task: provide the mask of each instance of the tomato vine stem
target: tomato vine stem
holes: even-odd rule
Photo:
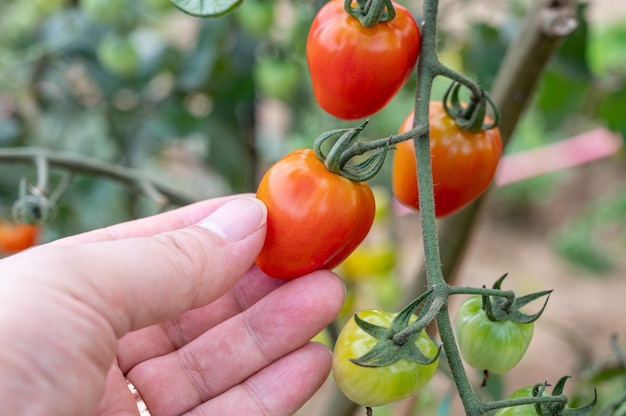
[[[464,370],[463,363],[455,339],[447,307],[442,307],[447,304],[450,291],[442,272],[435,212],[430,144],[429,105],[434,80],[437,75],[447,72],[437,57],[437,24],[439,0],[425,0],[423,8],[422,39],[421,53],[417,66],[417,86],[415,106],[414,128],[423,125],[423,132],[413,140],[416,153],[420,211],[420,219],[422,227],[426,274],[428,286],[436,288],[433,297],[443,303],[435,315],[435,319],[449,365],[467,415],[472,416],[482,415],[481,403],[474,394],[471,384]],[[471,86],[470,90],[479,88]]]

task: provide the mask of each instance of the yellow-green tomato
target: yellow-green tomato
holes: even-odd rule
[[[503,408],[498,411],[495,416],[536,416],[537,414],[535,409],[535,405],[529,404],[530,405],[525,405]],[[510,395],[507,399],[516,399],[532,397],[533,386],[527,386],[517,390]]]
[[[474,368],[489,371],[496,374],[503,374],[508,372],[516,366],[526,352],[532,338],[534,327],[534,323],[517,323],[509,320],[500,322],[490,321],[482,307],[482,296],[472,296],[463,303],[457,315],[456,322],[456,328],[460,352],[465,362]]]
[[[402,359],[388,366],[380,367],[365,367],[356,364],[349,360],[358,358],[370,351],[378,341],[359,327],[353,317],[344,326],[337,339],[334,350],[332,371],[336,383],[340,390],[351,400],[359,405],[371,407],[384,405],[411,397],[415,394],[433,378],[438,366],[438,359],[431,364],[425,365]],[[366,321],[379,326],[389,327],[391,323],[397,314],[374,310],[359,311],[359,317]],[[427,357],[431,358],[436,356],[438,348],[423,330],[415,342],[421,352]],[[417,318],[413,316],[412,321]]]
[[[355,249],[344,261],[341,265],[341,275],[348,280],[356,282],[376,277],[384,277],[394,268],[396,261],[395,247],[390,242],[383,242],[371,244],[362,244]]]

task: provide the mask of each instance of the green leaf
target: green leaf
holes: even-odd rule
[[[200,17],[215,17],[223,15],[229,12],[239,5],[242,0],[171,0],[174,5],[184,12],[190,15]]]

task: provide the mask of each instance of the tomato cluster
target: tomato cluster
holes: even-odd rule
[[[263,272],[275,278],[292,279],[319,269],[333,269],[353,253],[345,268],[349,273],[354,262],[367,263],[360,259],[367,255],[371,269],[386,267],[388,255],[375,256],[365,250],[354,252],[367,235],[375,216],[374,196],[364,177],[343,172],[345,151],[357,138],[341,133],[334,144],[347,143],[346,147],[335,147],[325,157],[316,144],[315,150],[301,149],[288,154],[272,166],[263,177],[257,189],[257,196],[268,208],[266,241],[255,263]],[[353,15],[342,0],[330,0],[314,18],[307,40],[307,58],[314,96],[321,107],[335,117],[347,120],[368,117],[383,108],[405,83],[417,61],[421,43],[419,27],[409,11],[393,2],[394,17],[369,26]],[[410,397],[430,381],[438,369],[438,348],[421,327],[415,327],[410,340],[398,341],[390,333],[399,334],[417,319],[412,312],[395,314],[374,310],[366,310],[351,318],[342,329],[336,341],[333,357],[333,375],[338,387],[350,400],[367,407],[379,406]],[[434,187],[435,213],[439,217],[455,213],[483,193],[492,181],[503,148],[498,129],[461,128],[440,101],[429,106],[430,146]],[[507,372],[519,361],[532,337],[532,325],[509,321],[492,323],[483,313],[479,297],[470,299],[460,311],[457,326],[461,351],[468,364],[497,373]],[[419,210],[416,157],[413,141],[397,144],[393,162],[393,191],[399,201]],[[362,362],[363,357],[376,355],[380,350],[385,358],[393,354],[393,360]],[[413,114],[409,114],[399,131],[403,133],[413,129]],[[340,157],[334,162],[329,163],[331,154]]]

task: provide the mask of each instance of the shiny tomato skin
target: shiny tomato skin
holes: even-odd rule
[[[9,254],[15,253],[26,249],[36,244],[39,235],[40,227],[36,225],[4,221],[0,221],[0,253]]]
[[[427,384],[433,377],[436,372],[438,364],[438,359],[431,364],[425,365],[402,359],[388,366],[380,367],[362,367],[349,360],[359,358],[372,349],[377,340],[362,330],[352,317],[345,325],[338,336],[333,353],[333,362],[332,366],[333,376],[338,387],[348,398],[359,405],[372,407],[385,405],[411,397]],[[366,321],[381,326],[389,327],[393,319],[397,314],[376,310],[366,310],[358,313],[359,317]],[[426,356],[432,358],[437,354],[437,347],[423,330],[415,342],[422,353]],[[415,320],[413,315],[411,322]]]
[[[487,370],[496,374],[505,374],[514,368],[522,358],[531,342],[534,330],[534,323],[523,324],[510,321],[496,322],[489,320],[486,313],[482,308],[482,298],[478,296],[472,296],[464,302],[458,312],[456,319],[456,330],[458,339],[459,349],[465,362],[472,367],[481,370]]]
[[[454,120],[445,113],[441,102],[431,102],[429,110],[431,158],[436,216],[442,217],[455,213],[481,195],[492,182],[502,151],[501,135],[497,127],[492,129],[475,133],[462,130],[455,124]],[[397,149],[394,153],[392,168],[392,178],[394,195],[402,204],[415,209],[419,209],[417,178],[416,174],[415,149],[412,141],[406,141],[396,145]],[[413,112],[405,120],[400,129],[401,133],[411,130],[413,122]]]
[[[331,0],[320,9],[313,22],[308,35],[306,53],[314,96],[321,107],[330,114],[340,119],[351,120],[367,117],[382,109],[398,91],[409,77],[416,63],[420,48],[421,37],[418,26],[410,11],[400,5],[393,3],[397,14],[393,20],[367,28],[363,27],[359,21],[345,12],[343,0]]]
[[[259,268],[268,275],[276,278],[291,279],[321,269],[332,269],[344,260],[363,240],[368,233],[373,222],[375,210],[375,200],[369,185],[363,182],[352,181],[329,171],[311,149],[301,149],[289,153],[276,163],[266,172],[259,185],[256,196],[266,204],[268,211],[266,241],[256,261]]]

